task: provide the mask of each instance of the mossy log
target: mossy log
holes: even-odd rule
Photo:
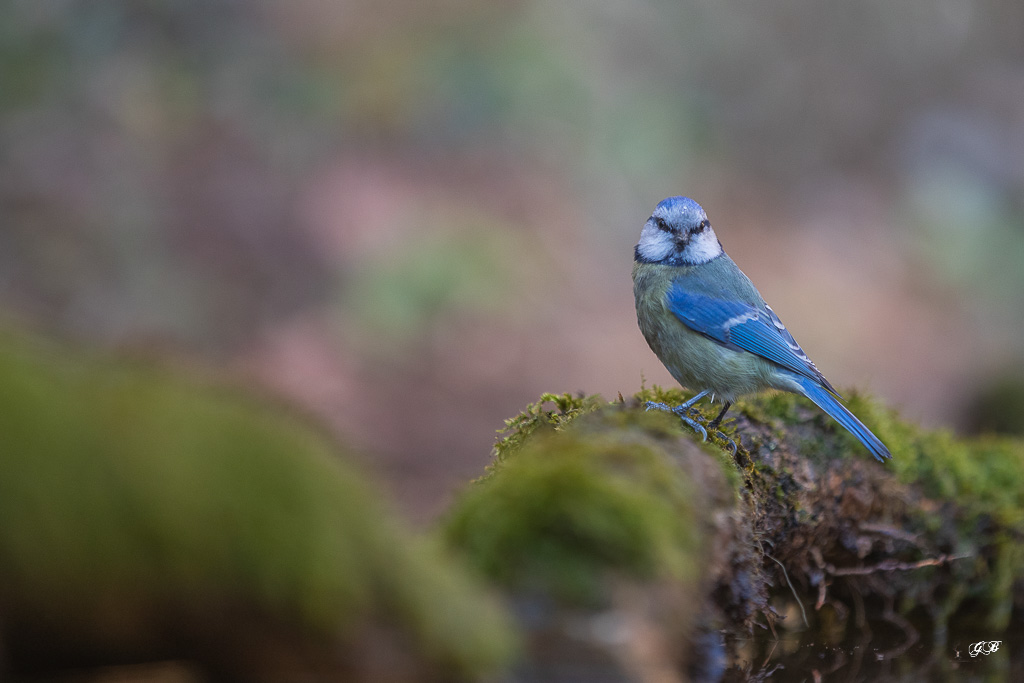
[[[142,363],[96,357],[36,339],[2,332],[0,348],[0,679],[57,674],[68,669],[165,660],[183,663],[176,680],[311,681],[444,681],[473,679],[502,667],[514,648],[514,631],[496,601],[437,545],[410,536],[338,445],[291,411],[235,390]]]
[[[851,395],[849,406],[890,447],[894,458],[887,464],[876,463],[855,439],[806,401],[791,395],[767,395],[737,404],[724,430],[738,447],[734,455],[726,441],[703,443],[673,415],[643,410],[645,400],[682,403],[686,393],[655,389],[609,403],[598,397],[546,396],[508,423],[488,471],[465,491],[445,519],[445,536],[482,574],[506,589],[531,637],[530,667],[560,671],[569,653],[578,652],[578,666],[617,667],[623,680],[685,680],[687,671],[697,679],[717,680],[727,661],[723,634],[743,635],[760,626],[775,630],[781,618],[826,632],[834,640],[877,619],[889,622],[906,643],[923,636],[941,646],[951,622],[976,624],[991,639],[1024,614],[1024,441],[998,438],[959,439],[947,432],[922,430],[860,395]]]

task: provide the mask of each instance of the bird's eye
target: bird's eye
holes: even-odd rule
[[[658,216],[652,216],[651,218],[658,229],[664,231],[668,232],[669,228],[666,222],[662,217]]]
[[[709,221],[705,219],[699,225],[697,229],[698,232],[703,231],[708,228],[710,227],[710,225]]]

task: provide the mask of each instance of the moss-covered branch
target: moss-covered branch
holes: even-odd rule
[[[793,618],[842,632],[872,619],[928,621],[934,640],[941,643],[951,619],[983,625],[986,634],[999,633],[1024,603],[1024,442],[997,438],[961,439],[946,432],[922,430],[860,395],[850,397],[851,408],[893,450],[892,464],[877,464],[852,437],[808,403],[793,395],[768,395],[739,403],[725,430],[740,445],[734,458],[720,442],[703,444],[672,415],[644,412],[643,401],[683,402],[685,393],[654,388],[611,404],[597,397],[547,396],[508,422],[487,475],[469,487],[450,513],[445,529],[448,538],[482,573],[517,598],[547,605],[548,620],[539,627],[548,640],[565,613],[598,615],[611,611],[652,623],[675,644],[658,655],[670,667],[687,660],[686,640],[708,653],[706,634],[717,629],[743,634],[759,622],[771,627],[787,603],[800,605]],[[636,655],[627,645],[615,649],[622,667],[636,666]]]

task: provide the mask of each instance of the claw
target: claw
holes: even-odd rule
[[[679,415],[683,422],[687,424],[702,436],[702,441],[707,441],[707,433],[704,427],[699,424],[693,420],[685,416]]]
[[[707,433],[703,426],[702,426],[692,419],[683,414],[691,408],[685,403],[675,408],[673,408],[663,403],[648,401],[645,405],[646,411],[655,410],[659,410],[673,413],[696,432],[701,434],[703,442],[707,440]]]
[[[737,454],[738,448],[736,442],[731,439],[724,433],[716,430],[715,435],[727,442],[728,446],[729,446],[731,455],[734,456]]]

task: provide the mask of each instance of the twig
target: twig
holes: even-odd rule
[[[906,541],[916,545],[920,534],[914,534],[898,528],[882,524],[868,523],[860,523],[858,528],[864,531],[875,533]]]
[[[913,563],[900,562],[893,560],[885,560],[875,565],[862,567],[836,567],[830,564],[825,565],[824,570],[834,576],[870,575],[877,572],[890,571],[907,571],[930,566],[939,566],[955,560],[970,558],[971,554],[955,555],[944,555],[933,558],[929,558]]]
[[[766,656],[764,661],[761,666],[761,670],[765,669],[776,649],[779,643],[777,639],[773,643],[771,649]]]
[[[793,585],[790,580],[786,569],[782,563],[778,560],[763,550],[763,547],[761,547],[762,554],[777,563],[782,570],[785,579],[790,588],[792,593],[800,608],[804,624],[806,628],[810,628],[805,609]]]

